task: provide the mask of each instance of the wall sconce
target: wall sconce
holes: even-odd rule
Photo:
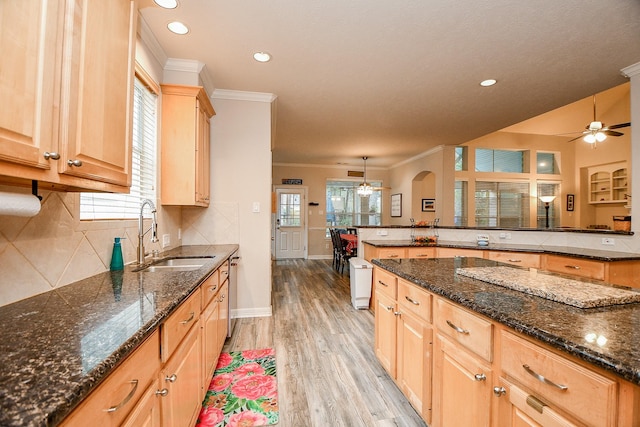
[[[539,199],[545,204],[546,228],[549,228],[549,211],[550,203],[554,201],[556,196],[550,195],[552,196],[540,196]]]

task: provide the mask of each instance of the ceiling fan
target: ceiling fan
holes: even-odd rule
[[[609,136],[614,136],[616,137],[624,135],[623,133],[613,130],[631,126],[630,122],[607,126],[602,122],[597,120],[596,115],[596,96],[593,94],[593,121],[588,124],[585,128],[587,130],[582,131],[581,135],[570,140],[569,143],[582,137],[585,142],[593,144],[594,149],[597,142],[602,142]]]
[[[367,156],[363,156],[362,158],[364,162],[364,166],[363,181],[357,188],[357,194],[361,196],[369,196],[375,191],[379,190],[390,189],[390,187],[375,187],[370,184],[367,180],[366,175],[366,161],[368,158]]]

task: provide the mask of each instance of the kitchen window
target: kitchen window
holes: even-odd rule
[[[524,151],[489,149],[483,149],[479,148],[475,150],[475,172],[492,172],[515,173],[528,173],[528,151]]]
[[[156,157],[157,135],[157,98],[159,90],[154,89],[157,85],[148,78],[144,78],[146,74],[137,70],[134,85],[133,103],[132,174],[132,183],[129,194],[95,193],[80,193],[80,220],[104,220],[137,219],[139,215],[141,201],[145,199],[156,201]]]
[[[360,196],[357,192],[357,188],[360,182],[352,181],[336,181],[328,180],[326,184],[326,223],[327,227],[334,227],[343,228],[362,225],[380,225],[381,219],[381,214],[382,194],[381,190],[373,190],[372,194],[368,196]],[[371,182],[372,187],[380,187],[382,182]],[[329,237],[328,228],[327,229],[327,238]]]
[[[496,227],[515,228],[530,227],[529,223],[530,213],[530,201],[529,182],[495,182],[477,181],[475,192],[475,225],[479,227]]]

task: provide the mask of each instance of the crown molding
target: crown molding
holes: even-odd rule
[[[640,62],[637,63],[629,66],[622,69],[621,70],[622,75],[628,78],[640,74]]]
[[[215,91],[215,87],[205,64],[197,60],[174,58],[168,58],[164,66],[164,70],[197,74],[207,94],[211,94]]]
[[[277,99],[277,95],[270,93],[253,92],[243,91],[228,90],[220,89],[215,89],[212,94],[210,98],[217,99],[237,100],[259,102],[264,102],[271,103]]]
[[[168,59],[166,54],[157,39],[140,13],[138,13],[139,20],[138,33],[142,41],[146,46],[156,60],[161,66],[166,63]]]
[[[285,167],[290,167],[313,168],[331,169],[352,170],[355,168],[360,168],[361,165],[350,164],[338,165],[309,164],[291,163],[273,163],[272,166]],[[390,168],[375,166],[367,166],[367,170],[380,170],[385,171]]]

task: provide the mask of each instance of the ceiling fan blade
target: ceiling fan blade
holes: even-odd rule
[[[631,125],[631,123],[629,122],[625,123],[622,123],[614,125],[608,126],[607,127],[609,130],[622,128],[626,127],[630,127]]]
[[[604,131],[602,132],[609,136],[614,136],[616,137],[624,135],[623,133],[615,131],[609,130]]]
[[[574,138],[566,142],[571,142],[579,139],[582,138],[584,133],[582,134],[581,135]]]

